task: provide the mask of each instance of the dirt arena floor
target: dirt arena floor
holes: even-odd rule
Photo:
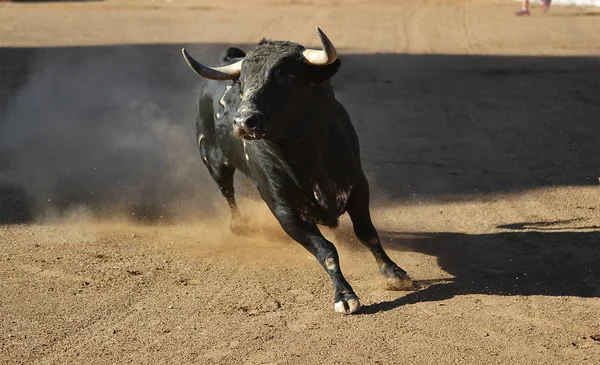
[[[545,17],[534,4],[531,18],[516,18],[511,14],[519,5],[509,0],[287,1],[117,1],[54,3],[0,3],[0,364],[571,364],[600,364],[600,8],[553,8]],[[187,68],[179,53],[184,45],[197,59],[213,64],[222,48],[233,45],[247,49],[264,36],[318,46],[314,25],[320,25],[340,50],[342,69],[333,81],[337,96],[349,110],[361,140],[363,163],[371,183],[373,218],[388,254],[415,278],[421,289],[407,292],[387,291],[370,254],[353,239],[347,216],[338,231],[323,230],[340,251],[342,269],[364,304],[359,315],[344,316],[334,312],[331,282],[312,256],[283,233],[245,178],[237,179],[243,213],[250,217],[256,233],[240,238],[228,233],[229,212],[196,153],[193,126],[200,80]]]

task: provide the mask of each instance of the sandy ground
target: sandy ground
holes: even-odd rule
[[[546,17],[535,7],[530,18],[515,18],[513,1],[181,1],[116,1],[81,3],[1,3],[0,8],[0,125],[2,129],[0,266],[0,364],[192,364],[598,364],[600,356],[600,199],[598,183],[600,160],[600,29],[598,8],[554,8]],[[364,304],[361,314],[346,317],[333,312],[331,283],[314,259],[284,233],[242,180],[243,211],[252,218],[256,233],[243,239],[228,234],[228,212],[195,152],[192,127],[198,80],[184,67],[178,52],[182,45],[209,64],[226,44],[247,46],[264,36],[316,46],[315,24],[321,26],[340,49],[343,68],[333,81],[338,97],[349,109],[362,142],[364,164],[372,185],[374,220],[388,252],[423,288],[413,292],[386,291],[371,256],[353,240],[347,217],[338,232],[323,230],[340,251],[342,269]]]

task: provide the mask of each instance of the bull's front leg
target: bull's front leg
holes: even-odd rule
[[[296,214],[289,209],[278,207],[272,210],[282,227],[289,236],[301,244],[316,257],[319,262],[329,275],[332,281],[334,289],[334,308],[336,312],[348,314],[357,312],[361,306],[358,298],[350,285],[344,278],[340,267],[338,254],[334,245],[325,239],[315,224],[304,221]]]
[[[363,175],[354,188],[346,206],[347,211],[352,221],[355,233],[359,239],[372,253],[378,265],[380,271],[386,280],[389,289],[396,290],[414,290],[414,284],[408,274],[400,267],[387,255],[382,246],[377,232],[372,222],[369,209],[369,189],[367,180]]]

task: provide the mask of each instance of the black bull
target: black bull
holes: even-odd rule
[[[369,186],[361,166],[358,138],[345,109],[336,99],[329,80],[340,68],[335,48],[322,31],[317,28],[324,50],[309,50],[296,43],[263,40],[247,54],[237,48],[229,48],[220,57],[218,67],[207,67],[199,63],[183,50],[184,56],[190,67],[198,74],[209,79],[202,88],[196,125],[198,146],[203,161],[228,203],[232,213],[231,228],[235,234],[244,230],[243,222],[235,201],[233,178],[236,168],[254,181],[262,198],[287,234],[313,254],[331,277],[335,292],[334,307],[337,312],[354,313],[360,309],[359,299],[342,274],[336,249],[319,231],[317,224],[335,227],[341,214],[347,211],[352,221],[355,234],[372,252],[382,274],[391,288],[400,290],[412,288],[412,282],[406,273],[390,259],[381,246],[377,232],[372,223],[369,208]]]

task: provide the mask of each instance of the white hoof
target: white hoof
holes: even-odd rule
[[[358,299],[351,299],[347,300],[344,300],[336,302],[334,306],[335,311],[339,313],[347,314],[351,314],[357,312],[361,307],[360,303]]]

